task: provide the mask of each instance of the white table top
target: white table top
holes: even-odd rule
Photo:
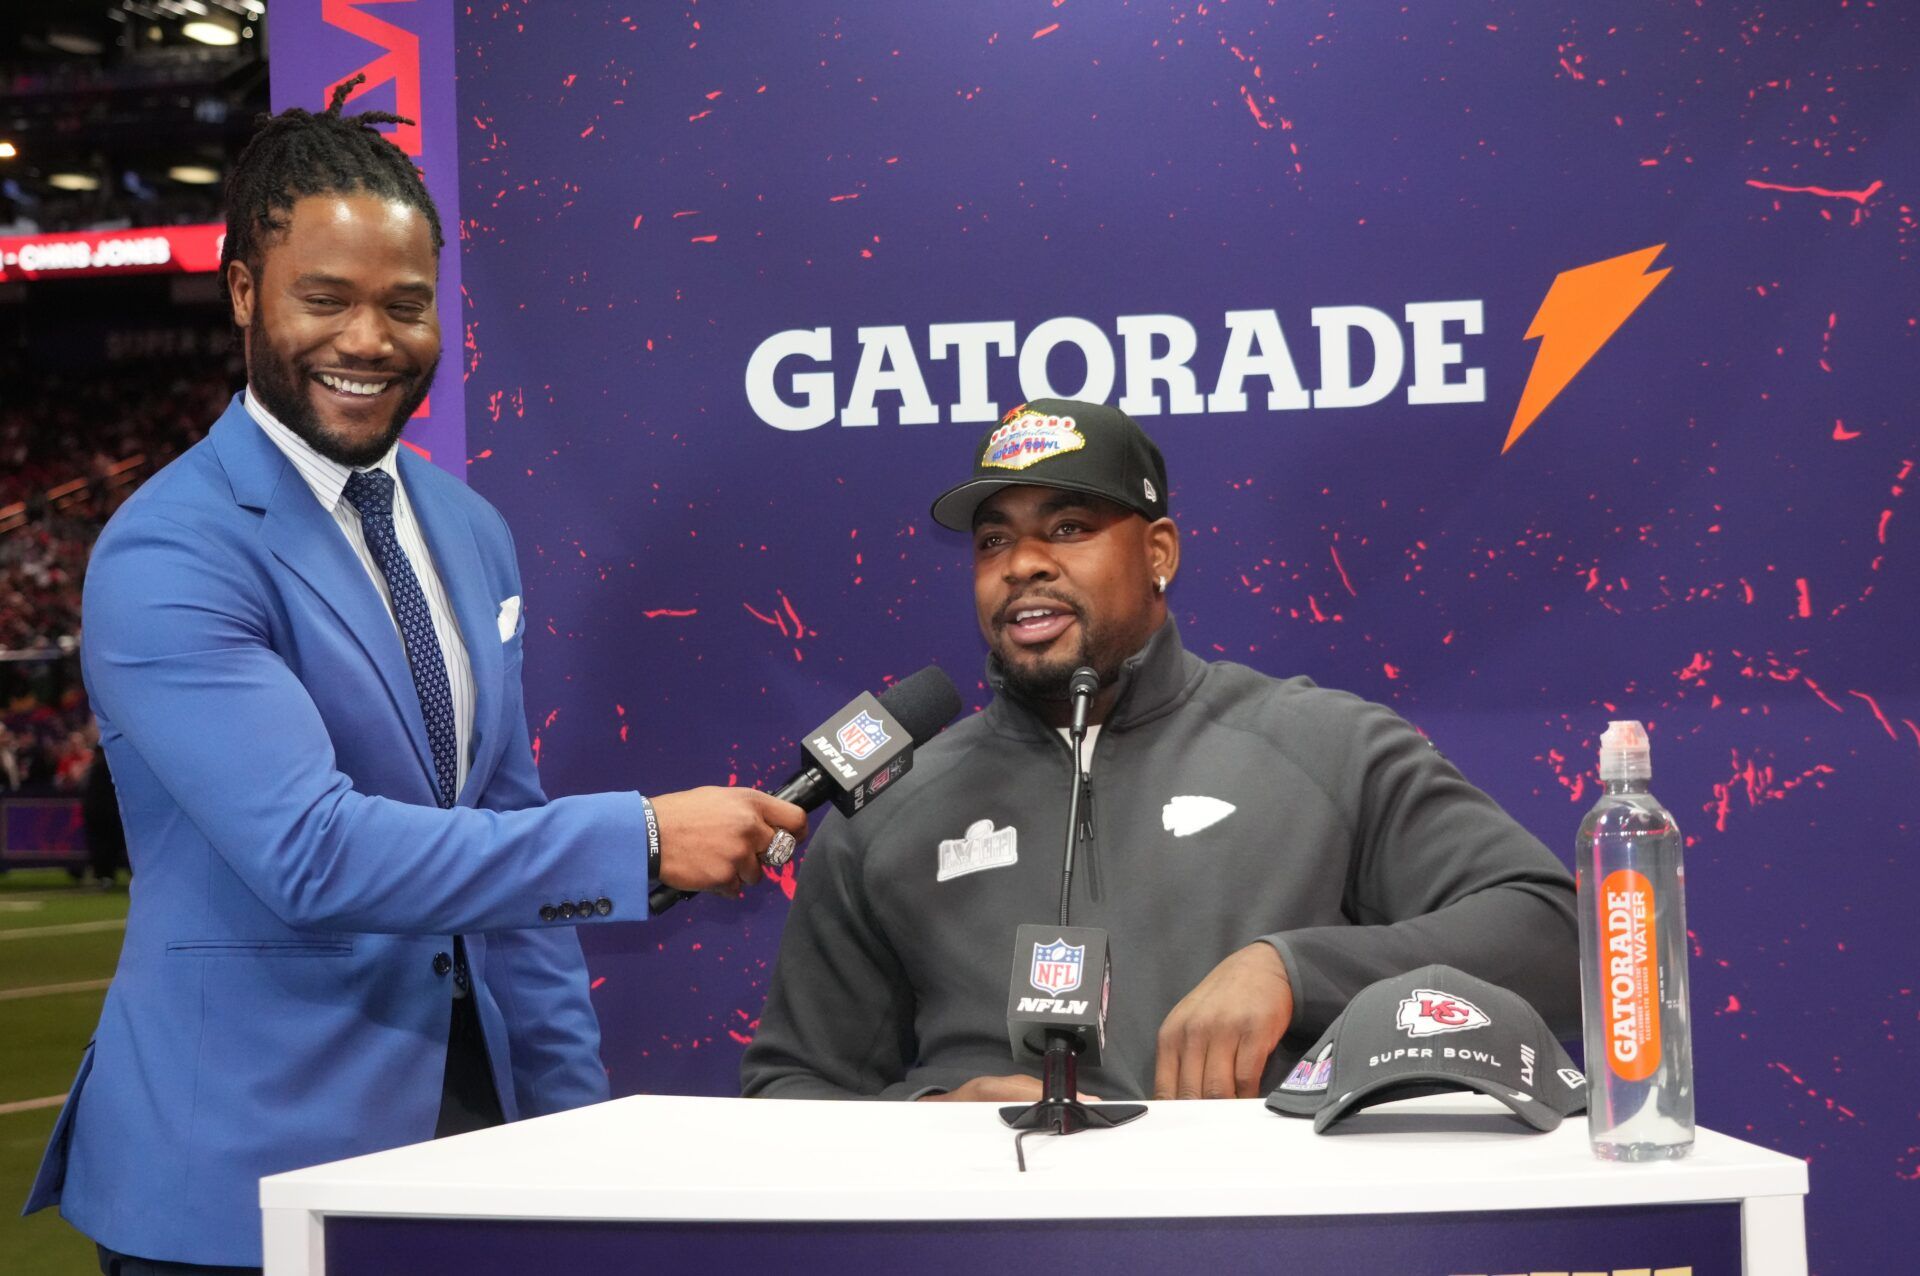
[[[1575,1117],[1550,1134],[1529,1133],[1492,1099],[1464,1094],[1407,1101],[1362,1112],[1315,1136],[1310,1121],[1273,1115],[1258,1100],[1151,1104],[1147,1116],[1119,1129],[1026,1139],[1028,1174],[1016,1168],[1013,1140],[992,1105],[774,1101],[639,1095],[572,1112],[269,1177],[261,1185],[262,1207],[336,1214],[700,1221],[1232,1216],[1570,1208],[1805,1195],[1808,1179],[1805,1163],[1704,1129],[1685,1161],[1630,1165],[1601,1162],[1587,1150],[1585,1118]]]

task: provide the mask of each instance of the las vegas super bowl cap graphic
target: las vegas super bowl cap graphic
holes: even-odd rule
[[[983,501],[1005,487],[1025,484],[1057,488],[1105,497],[1154,521],[1167,515],[1167,483],[1165,463],[1160,450],[1129,415],[1108,405],[1064,399],[1036,399],[1013,408],[984,436],[976,451],[973,477],[941,495],[932,506],[932,518],[947,528],[970,533],[975,511]]]
[[[1531,1005],[1515,993],[1447,966],[1434,965],[1377,982],[1362,990],[1267,1099],[1267,1107],[1286,1115],[1313,1117],[1317,1133],[1354,1111],[1380,1103],[1447,1091],[1476,1091],[1496,1098],[1534,1130],[1549,1131],[1586,1106],[1586,1080]]]

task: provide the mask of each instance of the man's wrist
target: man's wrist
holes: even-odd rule
[[[644,795],[640,795],[644,815],[647,859],[647,879],[650,886],[659,884],[661,869],[661,842],[658,818],[652,804]]]

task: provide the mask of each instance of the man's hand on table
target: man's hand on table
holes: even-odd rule
[[[1257,1098],[1265,1065],[1290,1023],[1293,1007],[1291,987],[1277,949],[1260,940],[1223,959],[1169,1014],[1158,1033],[1154,1099]]]

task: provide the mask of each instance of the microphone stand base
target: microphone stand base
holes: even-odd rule
[[[1144,1115],[1148,1108],[1143,1104],[1087,1104],[1068,1099],[1044,1099],[1033,1104],[1004,1106],[999,1109],[1000,1118],[1008,1127],[1016,1129],[1050,1129],[1064,1136],[1085,1129],[1113,1128]]]

